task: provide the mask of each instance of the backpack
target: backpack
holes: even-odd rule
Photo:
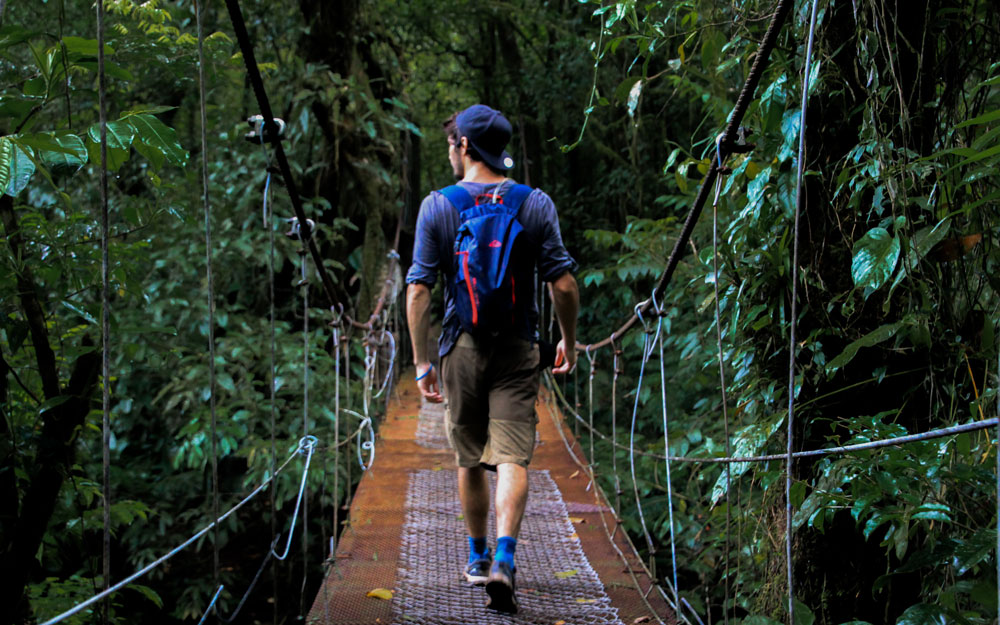
[[[459,320],[463,330],[476,337],[500,334],[514,329],[517,321],[518,302],[514,271],[515,248],[523,246],[526,239],[522,225],[516,220],[519,209],[533,189],[525,185],[515,183],[501,197],[494,193],[481,195],[475,198],[461,186],[453,185],[439,190],[459,212],[461,221],[454,244],[456,307]],[[526,285],[521,285],[522,293]]]

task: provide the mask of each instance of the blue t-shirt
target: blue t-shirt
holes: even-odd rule
[[[461,222],[459,213],[441,193],[434,191],[423,200],[417,220],[412,263],[405,278],[407,283],[420,283],[433,287],[441,271],[445,276],[445,312],[439,344],[439,355],[443,357],[451,351],[461,331],[456,309],[454,249],[454,241]],[[536,256],[524,265],[533,273],[535,268],[543,281],[552,282],[565,273],[575,271],[578,265],[567,251],[562,241],[556,208],[550,197],[539,189],[534,189],[521,206],[517,218],[524,229],[530,249],[536,250]],[[521,284],[530,284],[532,294],[526,316],[518,330],[519,337],[533,342],[537,341],[537,321],[538,315],[534,294],[534,276],[529,274]],[[496,183],[458,183],[474,197],[492,192]],[[499,195],[505,190],[501,187]]]

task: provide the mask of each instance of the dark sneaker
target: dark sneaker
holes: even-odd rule
[[[515,568],[502,561],[496,561],[492,565],[486,585],[486,591],[489,597],[489,601],[486,607],[496,611],[514,614],[518,609],[515,591]]]
[[[488,557],[469,562],[464,572],[465,579],[470,583],[477,586],[481,586],[486,584],[489,577],[492,560]]]

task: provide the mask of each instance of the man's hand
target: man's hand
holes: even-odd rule
[[[424,398],[433,403],[441,403],[443,400],[437,378],[437,373],[430,362],[418,363],[415,368],[418,388]]]
[[[564,374],[572,372],[575,368],[577,360],[575,345],[567,352],[564,340],[560,340],[556,347],[555,366],[552,371],[554,374]]]

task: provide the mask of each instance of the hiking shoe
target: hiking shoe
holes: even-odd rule
[[[488,556],[485,558],[481,558],[469,563],[464,572],[465,579],[470,583],[477,586],[481,586],[486,584],[489,577],[492,561]]]
[[[504,561],[497,561],[492,564],[485,590],[489,597],[487,608],[501,612],[513,614],[517,612],[518,607],[515,592],[515,573],[516,567],[512,567]]]

